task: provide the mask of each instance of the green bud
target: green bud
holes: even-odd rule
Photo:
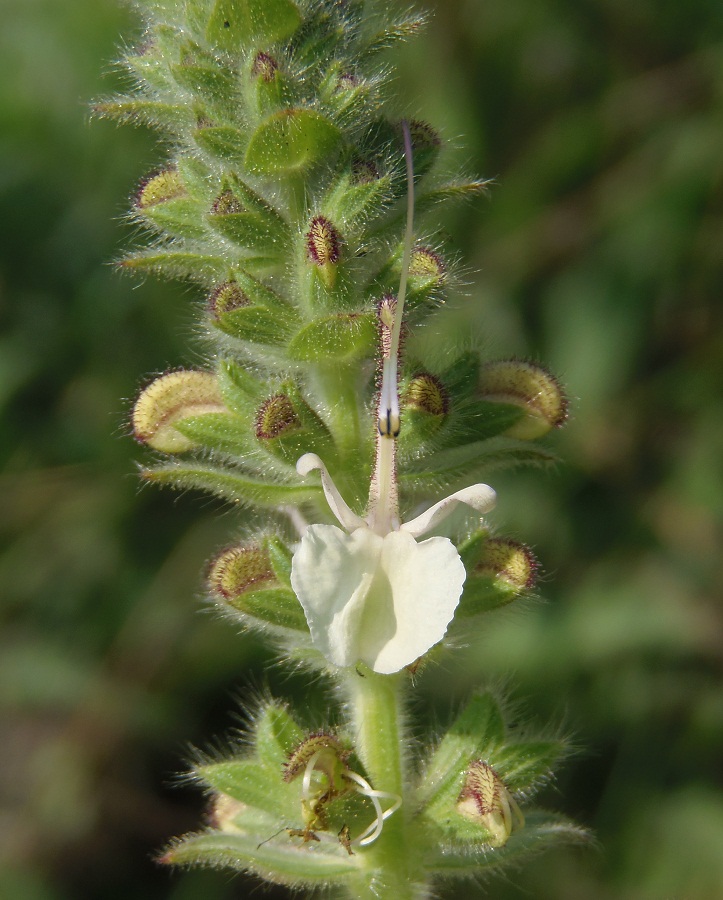
[[[306,402],[296,384],[289,380],[282,385],[280,390],[264,400],[257,409],[254,419],[255,436],[264,448],[286,462],[295,465],[296,460],[307,451],[320,452],[329,457],[334,452],[331,437],[327,428],[319,417]]]
[[[173,199],[186,196],[186,188],[176,168],[171,168],[150,176],[142,185],[137,198],[137,207],[141,210],[145,210],[160,203],[165,203]]]
[[[174,427],[185,419],[226,411],[214,373],[193,370],[181,370],[167,373],[155,380],[142,391],[134,405],[131,418],[135,438],[155,450],[167,453],[181,453],[199,446],[196,442],[186,437]]]
[[[259,195],[235,177],[214,200],[208,220],[211,226],[229,240],[240,247],[263,254],[267,258],[280,257],[284,253],[289,236],[288,227],[279,213]]]
[[[283,778],[284,782],[290,782],[303,775],[312,758],[318,754],[315,765],[326,774],[331,783],[341,786],[340,777],[346,765],[350,752],[333,733],[320,731],[309,735],[291,752],[283,770]]]
[[[449,408],[449,398],[446,390],[440,379],[429,373],[424,372],[414,375],[405,388],[402,399],[405,409],[413,410],[439,420],[448,414]]]
[[[484,400],[519,407],[525,412],[525,416],[506,430],[505,435],[522,440],[534,440],[543,436],[551,430],[564,424],[568,413],[568,402],[560,383],[542,367],[525,361],[515,359],[490,363],[482,367],[480,374],[479,391]]]
[[[526,546],[511,539],[499,538],[492,538],[485,542],[480,559],[474,570],[475,575],[492,578],[499,583],[504,583],[517,594],[533,589],[539,565],[531,550]]]
[[[298,630],[307,630],[306,622],[303,611],[295,595],[289,586],[279,581],[270,555],[268,543],[265,539],[259,543],[238,545],[224,550],[210,563],[207,580],[210,593],[224,609],[239,613],[263,624]]]
[[[143,219],[159,230],[164,230],[174,235],[191,238],[201,237],[206,233],[202,213],[202,205],[197,201],[188,197],[186,186],[178,170],[173,167],[149,177],[143,184],[136,198],[136,209]]]
[[[419,120],[411,120],[409,124],[412,145],[415,176],[420,177],[428,172],[434,164],[439,154],[441,143],[440,135],[429,123]]]
[[[460,554],[468,573],[461,598],[455,616],[455,620],[461,620],[490,611],[511,602],[534,587],[539,564],[529,547],[510,539],[502,538],[489,538],[486,530],[480,530],[460,546]]]
[[[282,393],[278,393],[266,399],[257,412],[255,427],[256,437],[260,440],[271,440],[299,430],[301,423],[288,396]]]

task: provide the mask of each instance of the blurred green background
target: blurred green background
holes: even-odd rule
[[[723,328],[723,8],[718,0],[579,0],[436,0],[432,28],[394,57],[399,108],[431,120],[453,141],[458,165],[497,179],[489,198],[445,214],[442,227],[461,254],[467,284],[450,302],[444,341],[463,344],[473,328],[490,356],[522,355],[545,361],[564,379],[574,403],[571,421],[554,442],[565,462],[553,473],[505,472],[490,479],[499,491],[498,528],[533,545],[544,566],[543,602],[490,619],[488,632],[418,688],[438,721],[478,683],[502,683],[533,720],[565,730],[579,749],[542,800],[594,830],[598,847],[550,852],[518,872],[457,895],[560,900],[715,900],[723,897],[723,632],[721,541],[723,494]],[[117,83],[109,61],[140,32],[130,10],[113,0],[0,0],[0,622],[0,896],[28,900],[151,898],[227,900],[246,896],[255,885],[217,872],[168,873],[151,856],[168,838],[199,824],[203,798],[177,781],[190,745],[203,746],[237,726],[238,705],[268,690],[287,697],[306,685],[270,665],[266,650],[204,612],[198,599],[204,561],[233,534],[238,521],[214,500],[138,489],[133,467],[142,454],[126,433],[127,408],[143,378],[166,367],[199,362],[192,288],[123,278],[109,265],[135,237],[123,217],[136,183],[163,155],[156,136],[88,119],[88,104]]]

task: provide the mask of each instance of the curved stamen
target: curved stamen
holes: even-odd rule
[[[402,799],[400,795],[373,789],[367,780],[349,769],[344,777],[354,781],[359,787],[355,789],[359,793],[369,798],[373,803],[377,816],[374,822],[363,831],[353,842],[365,847],[374,842],[381,834],[383,827],[383,822],[401,807]],[[380,799],[389,799],[395,801],[387,810],[382,811]]]
[[[343,527],[350,533],[357,528],[366,526],[366,521],[351,510],[344,500],[334,483],[325,465],[318,455],[310,452],[300,457],[296,464],[297,472],[304,477],[314,470],[320,471],[322,485],[327,502],[332,512]]]
[[[481,514],[487,513],[494,507],[496,500],[496,492],[486,484],[477,484],[456,492],[435,504],[427,510],[413,519],[402,524],[399,530],[407,532],[416,538],[426,533],[446,518],[460,503],[469,506]]]

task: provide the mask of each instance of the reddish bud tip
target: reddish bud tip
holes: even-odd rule
[[[236,282],[226,282],[216,287],[209,296],[207,301],[209,311],[213,318],[217,320],[226,313],[230,312],[236,309],[251,305],[251,301]]]
[[[212,214],[217,215],[228,215],[243,212],[243,207],[240,201],[230,189],[225,189],[213,202],[211,210]]]
[[[274,78],[279,67],[278,62],[271,56],[267,53],[261,51],[256,54],[251,69],[252,74],[267,83],[271,82]]]
[[[306,245],[309,258],[316,265],[322,267],[337,263],[340,257],[341,245],[341,236],[333,224],[325,216],[319,215],[312,219],[306,237]]]
[[[279,393],[265,400],[257,411],[255,426],[256,437],[260,440],[270,440],[281,436],[299,428],[301,423],[288,396],[283,393]]]

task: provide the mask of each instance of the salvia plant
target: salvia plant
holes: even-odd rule
[[[382,54],[419,30],[420,16],[394,13],[383,0],[138,0],[146,33],[121,61],[133,84],[128,93],[97,104],[100,115],[151,125],[168,139],[168,161],[141,183],[131,215],[149,237],[121,263],[123,269],[191,280],[205,297],[201,317],[211,356],[205,368],[170,370],[143,389],[132,410],[132,431],[156,456],[141,475],[148,483],[206,490],[257,515],[208,565],[207,594],[223,613],[272,642],[283,664],[307,671],[314,692],[327,681],[336,707],[325,727],[312,727],[303,710],[269,698],[249,713],[250,731],[227,758],[199,755],[192,774],[210,796],[206,826],[173,842],[160,857],[166,864],[228,867],[297,889],[331,888],[338,897],[427,898],[446,880],[478,877],[556,842],[584,839],[578,827],[531,804],[569,747],[561,735],[509,728],[506,706],[496,690],[475,691],[444,733],[421,741],[406,709],[420,669],[449,664],[456,647],[484,628],[489,613],[531,593],[537,564],[528,547],[498,534],[479,517],[493,510],[496,493],[478,480],[496,467],[551,461],[551,452],[534,443],[566,418],[566,399],[556,379],[532,361],[484,361],[476,351],[440,347],[432,360],[415,351],[415,333],[433,330],[454,270],[428,223],[442,201],[463,199],[484,189],[481,179],[445,176],[444,141],[431,124],[398,116],[385,96],[390,77]]]

